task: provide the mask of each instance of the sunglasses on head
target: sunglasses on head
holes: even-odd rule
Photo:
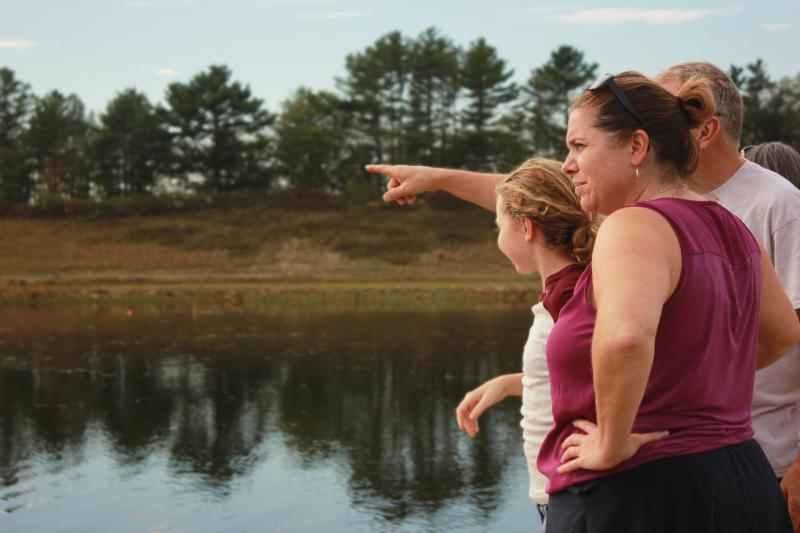
[[[591,85],[588,90],[593,91],[598,90],[606,86],[619,102],[637,121],[640,127],[644,128],[644,120],[632,102],[616,83],[612,74],[605,74]]]

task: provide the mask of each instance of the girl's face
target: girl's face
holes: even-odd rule
[[[498,230],[497,244],[499,249],[514,265],[518,273],[523,275],[532,274],[538,272],[533,255],[533,240],[531,232],[526,227],[526,223],[532,230],[533,226],[531,222],[514,221],[505,210],[502,198],[498,195],[496,206],[496,223]]]
[[[584,210],[606,215],[626,205],[631,198],[636,187],[636,178],[632,161],[632,151],[630,143],[617,143],[613,137],[594,126],[594,114],[590,109],[578,108],[570,112],[567,134],[567,144],[569,152],[562,166],[562,171],[572,177],[576,192]]]

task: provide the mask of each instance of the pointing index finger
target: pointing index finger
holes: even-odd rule
[[[369,164],[364,166],[367,172],[387,175],[391,175],[390,174],[391,165],[377,164]]]

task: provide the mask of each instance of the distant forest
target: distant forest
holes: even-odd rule
[[[565,126],[570,102],[598,75],[598,67],[572,46],[561,46],[519,86],[511,80],[514,72],[483,37],[462,48],[433,27],[412,38],[396,31],[385,35],[363,50],[346,56],[344,74],[336,79],[334,92],[299,88],[273,112],[224,65],[212,65],[185,83],[169,84],[162,105],[155,105],[133,87],[120,91],[98,116],[88,114],[79,96],[53,91],[38,97],[10,68],[0,68],[0,202],[41,204],[73,198],[96,199],[198,192],[304,190],[366,197],[383,189],[382,179],[364,173],[363,163],[380,161],[506,172],[531,154],[563,158]],[[800,148],[800,76],[773,80],[761,59],[742,67],[732,65],[728,71],[742,91],[746,109],[743,145],[779,140]]]

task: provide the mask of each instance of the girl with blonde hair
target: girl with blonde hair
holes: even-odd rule
[[[497,184],[496,190],[496,206],[499,248],[522,275],[539,274],[544,284],[538,303],[532,309],[534,320],[523,351],[523,372],[498,376],[466,394],[456,410],[459,428],[473,437],[479,432],[478,419],[485,410],[509,396],[522,396],[523,449],[527,460],[530,480],[529,495],[538,506],[543,519],[548,498],[545,489],[547,479],[535,467],[540,445],[552,425],[550,390],[545,349],[548,336],[564,304],[571,298],[576,281],[590,260],[597,228],[594,218],[582,209],[570,178],[561,171],[559,162],[543,159],[530,159]]]

